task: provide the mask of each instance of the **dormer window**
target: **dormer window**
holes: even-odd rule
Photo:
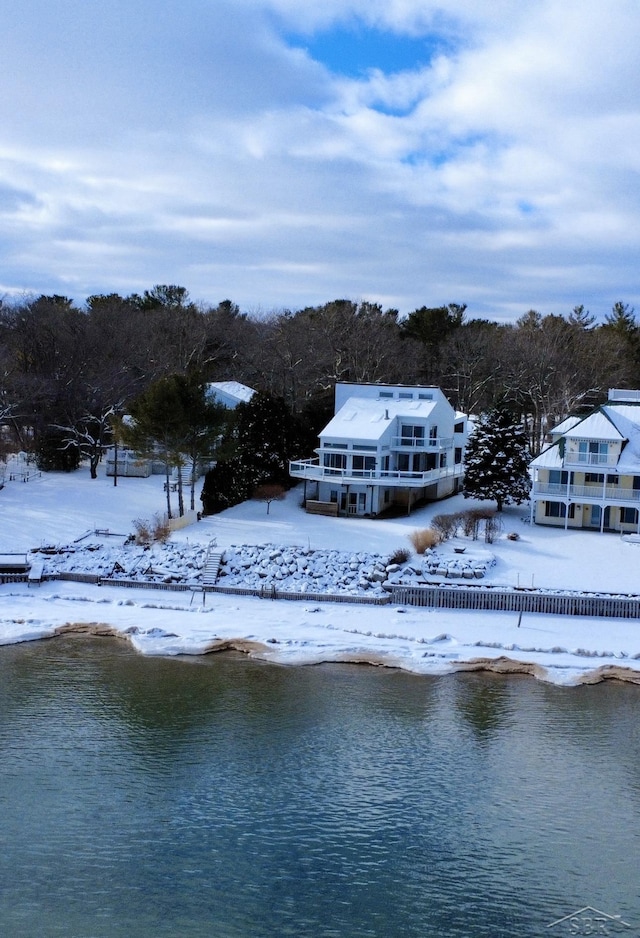
[[[603,464],[608,461],[609,451],[609,444],[606,442],[583,440],[578,441],[578,452],[579,462],[583,462],[592,465]]]

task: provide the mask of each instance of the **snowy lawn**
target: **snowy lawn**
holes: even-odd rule
[[[0,585],[0,644],[47,636],[73,623],[102,623],[127,636],[140,651],[150,654],[199,654],[230,641],[256,655],[283,663],[308,663],[330,660],[373,661],[424,673],[445,673],[467,662],[493,663],[498,668],[520,667],[544,679],[570,684],[631,668],[640,681],[640,621],[524,615],[520,626],[512,613],[467,612],[267,600],[207,595],[204,607],[201,594],[155,592],[54,582],[38,586]],[[300,557],[336,550],[347,557],[388,558],[397,548],[410,547],[408,536],[414,529],[428,526],[430,517],[474,505],[457,496],[395,520],[337,519],[308,515],[298,506],[303,490],[297,487],[281,502],[272,503],[268,516],[265,503],[248,502],[174,533],[167,551],[156,548],[146,554],[161,571],[172,573],[180,563],[190,564],[195,583],[207,544],[213,539],[232,557],[241,545],[271,545],[273,553],[285,553],[292,568]],[[492,544],[461,538],[438,549],[442,559],[479,558],[489,560],[484,578],[474,582],[618,593],[640,593],[640,546],[614,535],[538,527],[526,523],[528,507],[506,509],[503,534]],[[93,482],[84,468],[75,474],[49,474],[25,483],[8,482],[0,493],[0,553],[26,551],[39,546],[70,545],[88,530],[105,529],[124,535],[131,533],[134,518],[148,518],[166,506],[162,477],[118,480],[118,487],[102,476]],[[123,539],[91,536],[75,545],[75,554],[60,555],[80,569],[112,568]],[[505,534],[516,531],[520,539],[508,540]],[[454,553],[454,546],[465,547],[464,555]],[[370,583],[362,592],[379,589]]]

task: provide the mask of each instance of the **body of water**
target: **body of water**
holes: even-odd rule
[[[268,936],[308,936],[312,938],[418,938],[640,933],[640,732],[640,687],[615,684],[560,689],[527,678],[468,674],[433,679],[356,665],[284,668],[229,655],[187,660],[142,658],[124,643],[108,639],[66,638],[0,648],[0,934],[9,938],[262,938]],[[587,906],[595,909],[551,927],[547,926]]]

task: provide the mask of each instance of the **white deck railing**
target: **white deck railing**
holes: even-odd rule
[[[318,459],[290,461],[289,470],[291,477],[316,481],[329,481],[334,480],[343,483],[358,483],[367,482],[381,486],[385,484],[406,487],[424,486],[437,482],[442,479],[459,476],[463,471],[462,464],[421,472],[390,470],[351,470],[320,466]]]
[[[636,503],[640,501],[640,490],[617,486],[587,485],[570,485],[559,483],[549,483],[535,482],[531,492],[532,496],[548,495],[561,498],[581,499],[587,501],[617,503],[627,502]]]
[[[440,437],[423,437],[399,436],[392,439],[392,445],[394,449],[403,449],[442,450],[451,449],[453,446],[453,437],[446,438]]]
[[[587,453],[575,451],[565,450],[564,457],[564,463],[565,465],[613,466],[617,465],[619,454],[611,454]]]

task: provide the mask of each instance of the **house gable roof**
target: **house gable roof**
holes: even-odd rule
[[[552,428],[549,432],[554,435],[564,435],[584,418],[577,416],[569,416],[556,426]]]
[[[616,427],[604,410],[600,409],[582,420],[563,434],[566,439],[619,442],[626,438]]]
[[[345,439],[366,440],[373,443],[379,440],[386,434],[396,418],[400,418],[409,422],[413,420],[425,420],[431,415],[436,405],[436,401],[408,400],[380,400],[354,397],[350,397],[330,421],[320,434],[321,438],[331,437]]]

